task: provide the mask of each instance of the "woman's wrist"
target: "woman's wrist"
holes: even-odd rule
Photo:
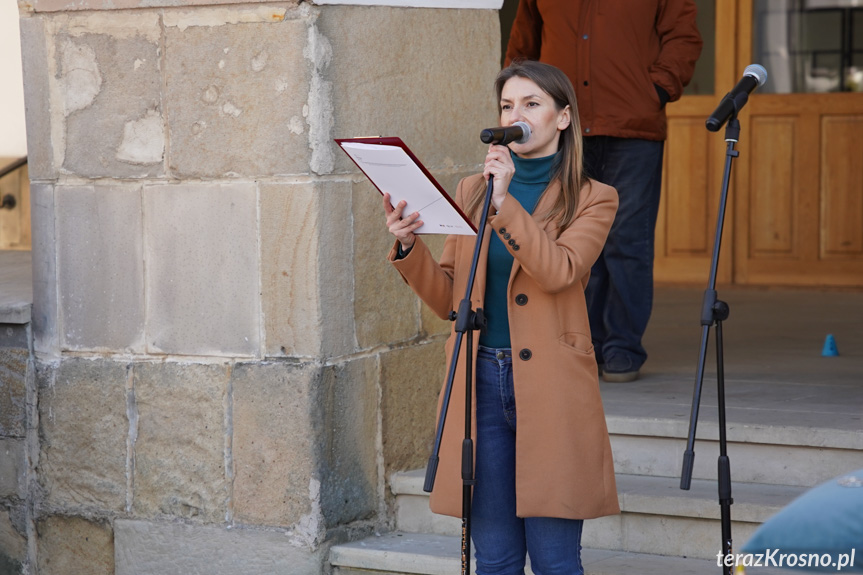
[[[493,196],[491,201],[492,205],[492,207],[496,210],[494,211],[499,211],[508,194],[504,194],[499,200]]]

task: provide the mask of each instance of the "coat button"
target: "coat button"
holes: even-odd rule
[[[516,243],[514,239],[510,239],[508,242],[508,243],[510,246],[514,246]]]
[[[520,248],[520,246],[516,244],[517,245],[513,245],[513,249],[514,251],[518,251]]]
[[[524,306],[522,305],[526,305],[528,298],[525,294],[518,294],[515,298],[515,302],[519,305]]]
[[[529,349],[525,348],[520,351],[519,354],[520,359],[524,360],[525,361],[529,360],[532,356],[532,352]]]
[[[506,234],[506,228],[500,228],[499,233],[499,234],[503,235]]]
[[[505,233],[504,235],[503,233],[503,238],[509,240],[511,238],[511,234],[507,233]]]

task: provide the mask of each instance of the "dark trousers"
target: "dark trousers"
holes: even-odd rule
[[[654,237],[660,197],[664,142],[597,136],[584,138],[585,169],[589,177],[616,188],[619,196],[619,207],[605,246],[599,258],[592,268],[586,295],[592,336],[598,363],[605,363],[607,370],[624,372],[638,370],[648,357],[641,341],[651,313],[653,298]]]
[[[476,485],[473,492],[472,507],[472,537],[475,547],[476,575],[524,575],[526,556],[530,557],[532,571],[537,575],[583,575],[580,544],[583,524],[582,520],[541,517],[520,518],[516,514],[515,460],[516,456],[516,426],[517,422],[511,350],[479,347],[476,366]]]

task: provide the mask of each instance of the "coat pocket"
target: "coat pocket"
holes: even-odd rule
[[[583,354],[592,354],[594,350],[592,343],[591,335],[578,332],[567,332],[560,336],[559,342],[563,345],[576,351]]]

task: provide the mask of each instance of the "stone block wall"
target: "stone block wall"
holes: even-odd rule
[[[28,422],[32,417],[34,367],[31,350],[27,349],[25,336],[25,344],[21,346],[19,337],[0,337],[0,573],[20,573],[28,563],[29,553],[28,540],[32,538],[32,527],[29,522],[28,503],[28,479],[32,474],[31,444],[28,444]],[[27,324],[0,323],[0,328],[5,336],[27,329]]]
[[[25,574],[326,573],[326,549],[333,542],[386,528],[390,520],[387,478],[392,471],[424,466],[433,440],[435,401],[444,372],[443,340],[450,327],[427,312],[383,258],[392,243],[384,227],[379,195],[331,140],[337,137],[400,135],[452,194],[458,179],[475,171],[484,157],[477,131],[496,122],[492,82],[499,66],[499,0],[472,0],[463,7],[369,6],[309,2],[237,3],[161,0],[20,1],[32,197],[35,369],[0,395],[0,558]],[[16,358],[2,356],[0,370]]]

